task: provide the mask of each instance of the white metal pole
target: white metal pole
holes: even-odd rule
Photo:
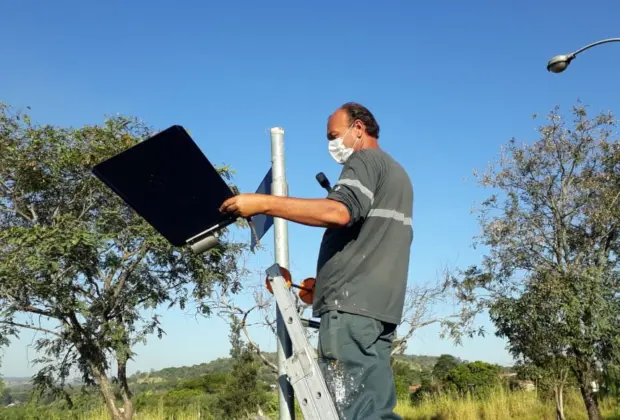
[[[285,372],[284,367],[284,361],[292,355],[292,344],[280,311],[276,306],[277,338],[277,354],[279,382],[279,420],[294,420],[295,415],[294,408],[294,398],[293,389],[289,382],[284,379]],[[272,162],[272,194],[279,196],[288,196],[288,187],[286,182],[284,144],[284,129],[279,127],[272,127],[271,132]],[[286,220],[279,218],[274,218],[274,228],[275,262],[283,268],[289,269],[288,225]]]

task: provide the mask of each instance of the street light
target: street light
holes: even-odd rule
[[[620,42],[620,38],[611,38],[592,43],[572,53],[564,55],[559,55],[555,56],[548,62],[547,66],[547,70],[554,73],[560,73],[564,71],[575,57],[582,52],[588,49],[601,44],[612,42]]]

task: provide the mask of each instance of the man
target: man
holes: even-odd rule
[[[396,401],[395,387],[390,358],[396,327],[400,323],[403,310],[412,238],[413,187],[407,173],[393,158],[379,148],[379,126],[369,109],[355,103],[346,103],[328,118],[327,135],[329,152],[337,162],[344,165],[339,180],[325,199],[306,199],[242,193],[222,203],[221,210],[245,217],[264,214],[311,226],[326,228],[319,252],[312,316],[320,318],[318,350],[319,363],[342,419],[348,420],[377,419],[400,419],[393,411]]]

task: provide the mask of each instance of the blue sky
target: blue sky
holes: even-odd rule
[[[595,111],[620,109],[620,86],[617,82],[620,44],[603,45],[580,55],[563,75],[549,74],[544,67],[551,55],[567,53],[596,40],[615,36],[620,5],[612,1],[527,1],[343,2],[316,1],[297,6],[281,1],[249,2],[157,2],[153,1],[53,2],[21,0],[0,5],[0,35],[4,42],[0,67],[0,100],[18,107],[30,106],[37,122],[76,126],[102,122],[105,115],[120,113],[137,116],[158,129],[179,123],[188,129],[201,148],[214,164],[229,164],[238,172],[235,180],[243,192],[253,192],[270,165],[269,127],[280,126],[285,128],[287,173],[290,195],[305,197],[324,196],[313,176],[323,170],[334,183],[341,168],[328,156],[325,128],[328,115],[343,102],[358,101],[372,109],[381,126],[381,146],[404,164],[416,186],[415,237],[411,252],[410,284],[432,281],[445,265],[462,267],[479,260],[480,255],[470,247],[478,226],[469,209],[487,194],[471,182],[472,169],[485,167],[512,136],[524,141],[535,140],[537,123],[530,115],[547,113],[556,103],[567,109],[579,98]],[[169,311],[162,317],[167,336],[140,347],[132,371],[200,363],[228,354],[228,328],[216,318],[198,321],[179,311]],[[410,344],[409,353],[438,355],[447,352],[469,360],[511,363],[502,341],[491,336],[466,341],[461,348],[439,339],[436,328],[423,329]],[[322,230],[289,224],[291,269],[297,279],[313,275]],[[32,375],[32,334],[26,333],[5,352],[0,373],[6,376]],[[267,249],[247,262],[256,269],[272,264],[273,230],[264,239]],[[257,340],[269,350],[275,349],[275,338],[257,330]],[[263,279],[254,275],[247,285],[258,285]]]

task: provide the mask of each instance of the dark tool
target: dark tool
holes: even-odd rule
[[[330,193],[332,189],[329,181],[325,174],[323,172],[319,172],[315,177],[318,182],[321,186],[322,188],[326,189],[328,193]]]

